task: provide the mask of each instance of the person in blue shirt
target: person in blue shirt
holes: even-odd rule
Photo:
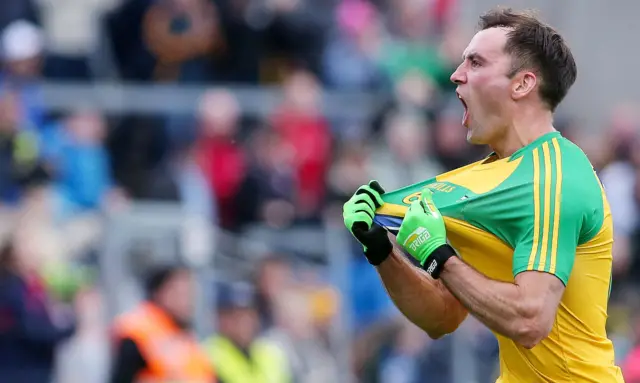
[[[114,191],[114,184],[111,174],[109,154],[104,146],[105,130],[104,121],[100,115],[89,111],[82,111],[70,115],[59,124],[52,125],[44,130],[41,136],[43,156],[51,168],[54,179],[53,187],[54,191],[56,216],[59,220],[66,220],[84,212],[100,210],[107,201],[109,194]]]

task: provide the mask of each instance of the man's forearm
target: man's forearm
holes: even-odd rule
[[[477,318],[491,329],[511,339],[518,341],[526,346],[533,346],[539,340],[533,324],[536,314],[537,302],[522,299],[523,294],[520,287],[516,284],[497,281],[488,278],[459,259],[454,257],[447,261],[441,274],[440,278],[452,294]]]
[[[412,322],[425,331],[433,338],[437,338],[454,331],[466,316],[466,311],[440,282],[434,280],[409,262],[399,249],[394,248],[393,253],[382,263],[376,268],[391,298],[400,311]]]

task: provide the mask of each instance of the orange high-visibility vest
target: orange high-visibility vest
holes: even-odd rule
[[[162,309],[151,303],[143,303],[136,309],[117,318],[114,327],[115,334],[118,339],[130,338],[135,342],[146,363],[146,369],[137,374],[136,381],[142,383],[211,383],[216,381],[214,371],[211,363],[195,338],[190,333],[179,327]]]

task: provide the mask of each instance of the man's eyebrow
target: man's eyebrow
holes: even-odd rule
[[[486,59],[476,52],[470,52],[472,53],[463,54],[462,58],[464,62],[465,59],[473,60],[477,60],[485,63]]]

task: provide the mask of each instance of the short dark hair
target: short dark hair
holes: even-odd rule
[[[509,76],[513,76],[523,69],[533,70],[540,78],[539,94],[541,98],[553,112],[564,98],[575,81],[577,76],[577,67],[572,53],[562,37],[555,29],[536,18],[535,12],[529,11],[518,12],[508,8],[497,8],[491,10],[480,17],[478,28],[482,30],[498,27],[508,28],[507,41],[505,45],[505,52],[513,57],[513,66]]]
[[[182,272],[187,272],[191,271],[185,266],[180,263],[171,263],[167,264],[161,264],[152,266],[144,278],[144,288],[148,298],[151,298],[163,288],[173,277]]]

